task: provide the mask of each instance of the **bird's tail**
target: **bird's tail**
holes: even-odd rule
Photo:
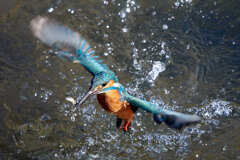
[[[201,118],[199,116],[195,115],[185,114],[177,112],[167,110],[163,110],[159,113],[152,114],[154,115],[154,120],[159,124],[161,124],[163,122],[170,127],[175,129],[179,129],[179,130],[188,125],[194,124],[200,122]]]
[[[92,51],[89,44],[82,38],[78,32],[74,32],[69,28],[53,20],[46,17],[38,16],[31,21],[30,26],[31,29],[34,35],[35,36],[40,40],[46,44],[52,47],[56,48],[60,50],[57,54],[60,57],[66,57],[71,59],[72,60],[77,60],[78,54],[77,56],[76,50],[81,50],[84,54],[85,50],[87,54],[91,54],[90,52]]]

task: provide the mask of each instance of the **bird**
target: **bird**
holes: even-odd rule
[[[37,16],[31,20],[30,24],[30,28],[34,36],[41,41],[47,45],[56,49],[57,49],[56,55],[61,58],[70,60],[74,63],[80,63],[87,71],[91,73],[93,77],[91,83],[89,91],[79,101],[74,104],[76,107],[80,107],[87,99],[88,97],[93,95],[97,95],[97,100],[104,110],[116,116],[117,118],[116,124],[117,128],[122,129],[125,131],[129,130],[131,123],[138,108],[142,109],[153,114],[153,120],[158,124],[165,123],[168,127],[180,130],[184,127],[191,124],[195,124],[201,121],[201,119],[198,115],[188,114],[178,112],[165,109],[157,104],[149,102],[143,99],[130,95],[124,87],[119,81],[115,73],[111,70],[95,55],[95,51],[90,45],[79,33],[60,23],[56,21],[45,16]],[[124,121],[123,127],[122,125],[122,121]]]

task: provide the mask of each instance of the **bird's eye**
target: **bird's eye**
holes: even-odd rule
[[[107,85],[107,83],[105,83],[101,85],[103,86],[103,87]]]

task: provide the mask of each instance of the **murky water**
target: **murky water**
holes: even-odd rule
[[[240,18],[239,1],[209,0],[202,1],[194,0],[146,0],[104,0],[92,1],[62,0],[22,1],[8,0],[8,2],[1,2],[0,23],[0,118],[0,159],[36,159],[40,160],[55,159],[149,159],[240,159],[240,127],[239,123],[240,117],[239,105],[240,101]],[[84,70],[80,65],[61,60],[52,54],[53,50],[35,39],[31,34],[29,28],[30,20],[39,15],[49,16],[78,31],[96,48],[97,54],[118,76],[121,82],[132,94],[162,105],[172,110],[197,114],[204,118],[200,124],[186,128],[181,132],[170,129],[163,125],[158,125],[153,122],[151,115],[141,110],[137,113],[130,133],[124,133],[115,128],[115,117],[105,112],[97,103],[95,97],[90,98],[81,109],[74,108],[65,98],[69,96],[76,98],[86,93],[90,84],[91,75]]]

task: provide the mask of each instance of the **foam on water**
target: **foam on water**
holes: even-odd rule
[[[233,107],[231,106],[230,102],[225,101],[217,99],[212,101],[209,104],[199,109],[199,114],[206,119],[211,119],[221,117],[227,117],[231,115],[233,111]]]

